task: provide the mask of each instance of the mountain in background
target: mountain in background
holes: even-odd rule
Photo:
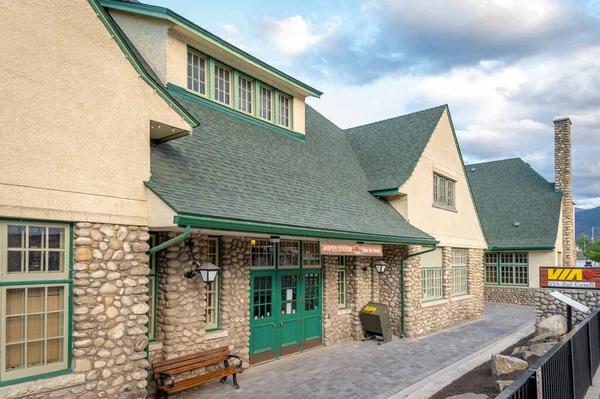
[[[598,233],[600,233],[600,206],[592,209],[580,209],[576,208],[575,221],[576,237],[579,237],[582,233],[587,235],[591,237],[592,233],[592,227],[594,227],[594,233],[598,238]]]
[[[580,208],[576,207],[574,208],[576,213],[582,211],[586,210],[584,208]]]

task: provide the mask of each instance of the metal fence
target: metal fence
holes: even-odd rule
[[[514,383],[503,391],[496,399],[568,399],[583,399],[600,364],[600,312],[596,310],[578,325],[520,376]]]

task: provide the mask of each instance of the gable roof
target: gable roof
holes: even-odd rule
[[[216,218],[251,223],[259,222],[275,226],[291,226],[298,228],[319,230],[322,238],[338,237],[340,232],[347,234],[348,239],[386,242],[434,244],[435,239],[410,224],[386,202],[371,195],[368,191],[368,181],[343,131],[310,107],[306,107],[306,142],[297,141],[206,105],[202,101],[174,93],[178,102],[197,118],[203,121],[202,125],[194,129],[194,134],[175,141],[151,145],[151,179],[146,185],[180,215]]]
[[[100,4],[98,0],[88,0],[92,8],[97,14],[99,18],[113,37],[118,45],[128,58],[135,70],[139,73],[141,78],[145,81],[188,123],[192,128],[198,126],[199,122],[186,110],[177,103],[168,92],[158,77],[129,39],[110,15]]]
[[[347,137],[359,160],[368,180],[368,188],[369,192],[384,190],[397,189],[410,177],[444,111],[448,105],[443,105],[437,107],[345,130]]]
[[[167,8],[158,6],[124,0],[99,0],[104,7],[130,12],[167,20],[199,36],[247,61],[289,83],[304,90],[312,96],[319,97],[324,93],[270,65],[199,26],[191,21]]]
[[[490,249],[554,249],[556,241],[560,216],[562,193],[555,191],[554,184],[549,182],[540,175],[528,164],[519,158],[466,165],[467,174],[483,229]],[[518,227],[513,226],[516,222],[520,223]]]

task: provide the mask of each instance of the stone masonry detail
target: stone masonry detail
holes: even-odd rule
[[[108,398],[146,398],[148,360],[145,350],[148,344],[147,332],[148,292],[148,243],[149,235],[147,227],[83,223],[76,223],[74,231],[73,319],[73,369],[75,373],[85,374],[85,392],[77,396],[81,399]]]
[[[325,346],[336,344],[351,339],[351,324],[350,311],[348,308],[344,309],[339,309],[338,304],[338,276],[339,258],[336,256],[322,256],[323,274],[323,342]],[[347,307],[351,306],[348,297],[346,299]],[[348,281],[347,274],[346,281]]]
[[[523,287],[489,286],[484,286],[485,296],[485,301],[492,302],[512,304],[517,304],[531,306],[535,306],[537,302],[539,289],[535,288]]]
[[[560,315],[567,316],[567,308],[565,304],[549,294],[552,292],[557,291],[577,301],[591,309],[585,314],[573,309],[573,326],[584,320],[592,311],[600,307],[600,291],[592,290],[552,289],[537,289],[536,320],[536,324],[544,319],[554,315]]]
[[[574,208],[572,196],[572,173],[571,150],[571,120],[568,118],[554,120],[555,144],[555,182],[556,188],[563,191],[562,208],[562,223],[563,229],[562,233],[563,257],[562,265],[566,266],[576,266],[575,229]]]

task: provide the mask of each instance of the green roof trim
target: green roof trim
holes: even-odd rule
[[[490,246],[489,251],[501,252],[506,251],[544,251],[553,250],[556,248],[553,246],[551,247],[511,247],[507,248],[491,247]]]
[[[198,228],[261,234],[270,234],[290,236],[358,241],[379,242],[404,244],[433,245],[440,242],[432,239],[417,239],[409,237],[401,237],[338,231],[292,226],[248,221],[234,220],[199,216],[179,215],[174,218],[174,223],[182,227],[189,226]]]
[[[346,135],[364,170],[369,182],[369,191],[374,192],[402,186],[411,176],[443,113],[447,109],[447,105],[440,106],[344,130]]]
[[[216,110],[244,121],[302,142],[305,142],[305,135],[300,133],[289,130],[247,114],[225,105],[216,102],[190,92],[182,87],[168,83],[167,88],[170,93],[176,96],[206,107]]]
[[[287,82],[308,92],[312,95],[318,98],[324,93],[306,84],[275,68],[246,52],[206,30],[197,25],[184,17],[164,7],[126,1],[116,0],[99,0],[103,7],[135,13],[167,20],[184,28],[220,47],[253,64]],[[98,0],[89,0],[93,2]]]
[[[375,196],[379,196],[394,195],[398,194],[399,189],[397,188],[391,188],[393,189],[381,190],[371,191],[371,194]]]
[[[141,59],[141,55],[131,47],[128,40],[117,26],[113,19],[101,5],[98,0],[88,0],[89,3],[112,36],[140,76],[148,84],[193,128],[199,126],[199,122],[176,101],[171,96],[167,91],[165,87],[153,78],[150,74],[147,68],[144,67],[145,60]]]
[[[466,165],[467,174],[476,206],[490,250],[500,251],[519,250],[553,250],[557,239],[562,199],[562,195],[555,192],[554,184],[549,182],[520,158]],[[518,228],[514,225],[518,221]]]

